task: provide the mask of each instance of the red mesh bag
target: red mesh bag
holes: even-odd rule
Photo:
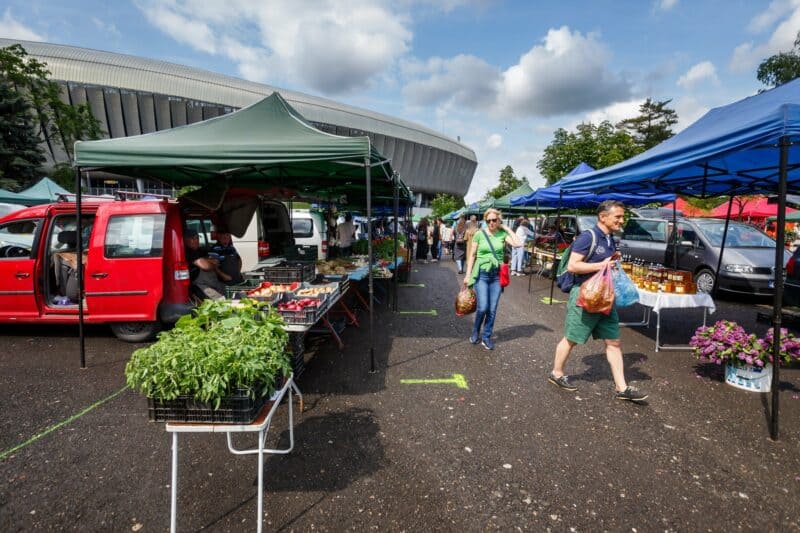
[[[602,269],[581,285],[577,305],[581,307],[588,312],[593,313],[601,313],[609,315],[614,305],[614,296],[615,296],[611,271],[611,264],[609,261]]]
[[[455,312],[457,316],[464,316],[475,312],[477,305],[477,298],[474,290],[470,288],[464,287],[458,293],[455,300]]]

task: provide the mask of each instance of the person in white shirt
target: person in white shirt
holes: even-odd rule
[[[345,216],[345,220],[337,226],[336,236],[340,251],[342,256],[348,256],[352,255],[352,247],[355,235],[355,228],[352,219],[352,215],[348,213]]]
[[[515,233],[517,239],[523,246],[512,248],[511,276],[523,276],[525,249],[524,245],[529,237],[533,236],[533,232],[530,230],[528,221],[522,218],[519,223]]]

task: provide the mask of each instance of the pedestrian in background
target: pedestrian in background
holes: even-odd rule
[[[431,237],[431,252],[432,262],[436,262],[439,260],[441,253],[441,227],[440,220],[434,217],[432,226],[430,231]]]
[[[528,223],[522,216],[518,220],[518,226],[515,232],[518,241],[523,245],[512,249],[511,276],[523,276],[524,274],[525,243],[533,234],[529,227]]]
[[[352,221],[352,215],[348,212],[345,216],[344,221],[337,226],[337,231],[336,238],[339,246],[339,250],[342,256],[347,257],[352,256],[352,246],[355,239],[355,227]]]
[[[504,259],[503,253],[505,244],[515,247],[520,245],[514,233],[502,223],[501,212],[493,207],[485,212],[483,217],[488,227],[476,232],[471,240],[467,255],[467,266],[463,284],[470,287],[474,286],[477,299],[476,315],[470,340],[472,344],[481,343],[488,350],[494,350],[494,343],[491,338],[501,291],[499,275],[500,266]]]
[[[567,308],[564,336],[556,348],[553,368],[548,378],[549,382],[563,389],[570,391],[577,390],[565,374],[564,368],[571,351],[577,343],[583,344],[591,337],[604,340],[606,347],[606,357],[610,365],[616,389],[615,399],[637,402],[643,401],[649,396],[627,385],[624,375],[624,365],[620,337],[619,319],[616,309],[613,308],[610,314],[588,312],[577,305],[581,285],[607,264],[619,257],[613,237],[613,232],[620,230],[624,219],[624,206],[620,201],[608,200],[601,203],[598,208],[598,221],[596,226],[580,234],[574,241],[568,263],[567,270],[575,275],[575,283],[570,292]]]
[[[467,246],[466,236],[467,226],[464,215],[460,215],[453,231],[454,235],[454,247],[453,256],[458,268],[458,274],[463,274],[465,265],[464,264],[466,256]]]
[[[428,240],[428,220],[424,216],[420,221],[417,227],[417,243],[416,258],[419,262],[423,262],[427,263],[427,258],[429,249]]]

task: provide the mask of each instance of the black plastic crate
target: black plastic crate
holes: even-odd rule
[[[285,248],[283,255],[287,260],[300,261],[306,261],[315,262],[318,258],[318,247],[315,245],[293,245]]]
[[[183,396],[173,400],[162,401],[148,398],[148,416],[151,421],[160,422],[197,422],[243,424],[247,424],[253,421],[267,400],[266,396],[251,398],[249,389],[239,389],[232,395],[223,399],[218,409],[214,409],[212,404],[205,403],[188,396]]]
[[[286,283],[312,281],[315,276],[315,262],[293,262],[291,263],[282,263],[277,266],[262,267],[263,277],[265,280],[278,283]]]
[[[225,287],[227,299],[241,299],[247,296],[247,292],[256,288],[261,284],[261,279],[247,279],[242,284],[234,285],[230,285]]]
[[[313,325],[318,321],[325,307],[324,298],[318,297],[306,297],[318,300],[319,304],[313,307],[307,307],[298,311],[294,311],[279,309],[276,305],[276,310],[283,318],[287,324],[298,325]],[[292,295],[286,295],[283,299],[284,302],[288,301],[296,298],[293,293]]]

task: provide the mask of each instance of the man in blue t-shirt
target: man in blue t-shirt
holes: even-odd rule
[[[608,263],[619,258],[612,233],[621,229],[624,218],[624,205],[619,201],[609,200],[601,203],[598,208],[598,222],[596,226],[578,236],[573,245],[566,270],[575,274],[575,284],[570,292],[565,322],[565,335],[556,347],[553,369],[547,380],[562,389],[572,391],[578,390],[564,373],[564,366],[575,344],[584,344],[591,336],[596,339],[603,339],[606,345],[606,356],[611,369],[616,389],[615,399],[642,402],[649,396],[627,385],[624,375],[624,366],[620,339],[619,318],[614,307],[609,315],[602,313],[590,313],[577,305],[581,284],[598,272]]]

